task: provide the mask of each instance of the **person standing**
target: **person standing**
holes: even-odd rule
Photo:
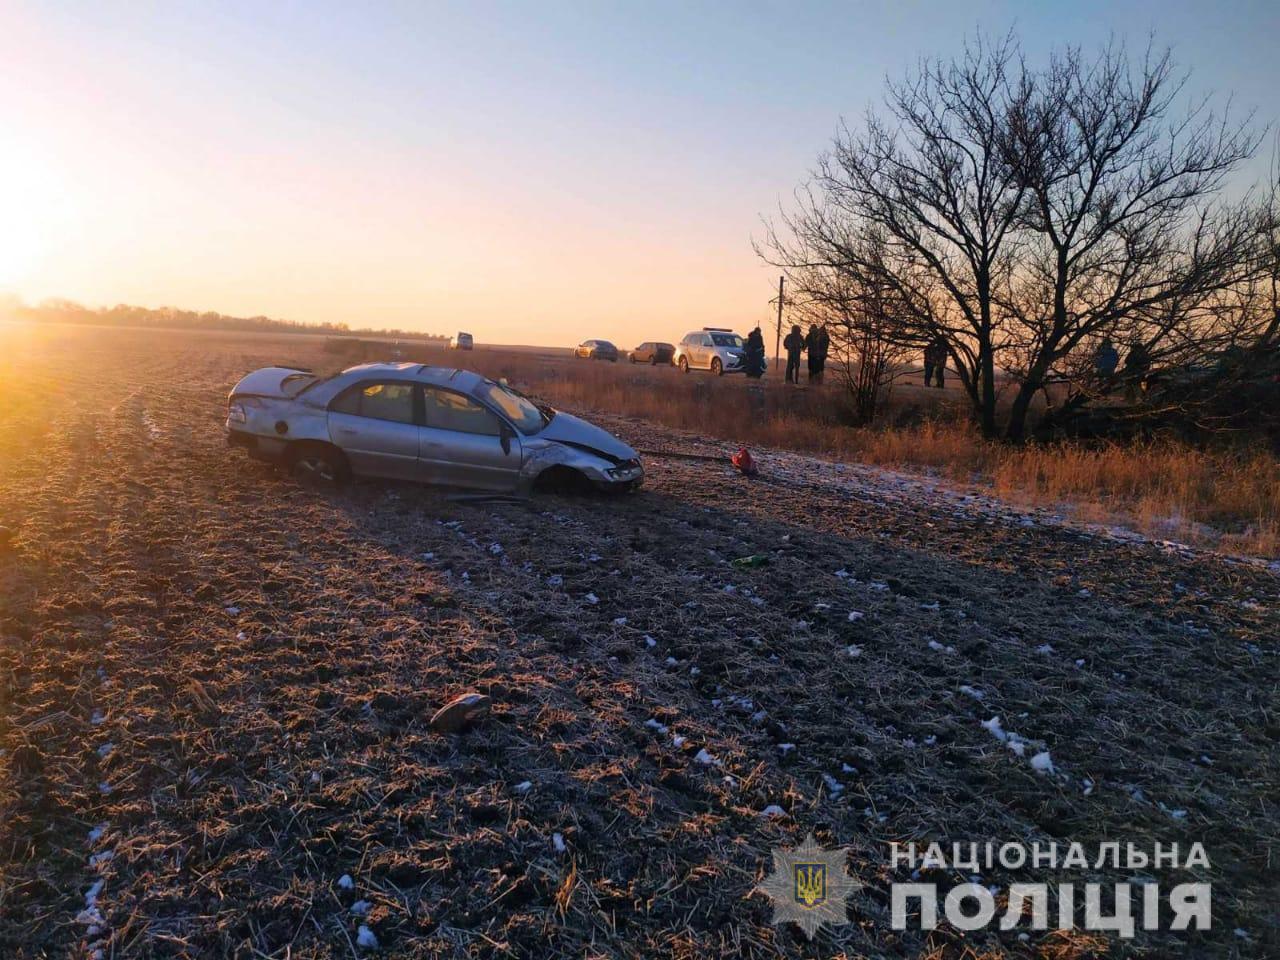
[[[817,368],[817,382],[820,384],[824,382],[826,361],[828,357],[830,346],[830,337],[825,323],[818,326],[817,335],[817,345],[819,352],[819,360]]]
[[[935,379],[937,389],[945,389],[944,373],[947,354],[947,346],[944,338],[939,334],[924,350],[924,383],[927,388]]]
[[[758,379],[764,374],[766,367],[764,339],[760,327],[756,326],[747,337],[745,348],[745,371],[748,377]]]
[[[820,338],[817,324],[811,324],[809,331],[805,339],[805,347],[808,357],[808,378],[810,384],[817,384],[821,381],[822,360]]]
[[[1110,337],[1106,337],[1097,349],[1094,356],[1094,368],[1095,380],[1102,391],[1107,392],[1116,372],[1119,361],[1119,355]]]
[[[793,324],[791,331],[785,339],[783,345],[787,353],[787,363],[785,377],[785,381],[789,383],[798,383],[800,364],[800,357],[805,348],[805,339],[801,332],[801,327]]]
[[[1151,365],[1151,357],[1146,345],[1136,339],[1131,345],[1126,360],[1122,375],[1126,382],[1126,397],[1131,402],[1135,400],[1139,394],[1145,392],[1145,381],[1150,371]]]

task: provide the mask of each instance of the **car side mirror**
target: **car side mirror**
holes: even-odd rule
[[[504,422],[500,422],[500,442],[504,454],[510,454],[511,450],[511,444],[514,434],[510,426]]]

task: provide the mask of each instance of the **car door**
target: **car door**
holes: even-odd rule
[[[358,384],[343,392],[329,405],[328,420],[330,438],[346,455],[353,471],[357,474],[402,479],[420,479],[419,448],[419,428],[415,411],[415,385],[411,383],[384,381]]]
[[[471,397],[439,387],[423,386],[424,424],[420,431],[419,454],[424,475],[432,482],[455,486],[502,491],[516,489],[522,460],[521,439],[498,415]]]
[[[711,345],[711,337],[707,334],[700,334],[697,339],[697,365],[704,368],[710,366],[712,352]]]

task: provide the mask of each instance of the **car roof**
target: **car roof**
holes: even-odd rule
[[[372,377],[385,376],[411,380],[425,384],[445,386],[464,392],[469,392],[486,378],[474,372],[452,367],[438,366],[406,362],[378,362],[358,365],[343,371],[343,379],[362,379]]]

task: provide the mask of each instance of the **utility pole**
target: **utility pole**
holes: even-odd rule
[[[781,336],[783,314],[784,296],[784,283],[785,277],[780,276],[779,281],[777,303],[778,304],[775,349],[775,372],[779,364],[780,358]]]

